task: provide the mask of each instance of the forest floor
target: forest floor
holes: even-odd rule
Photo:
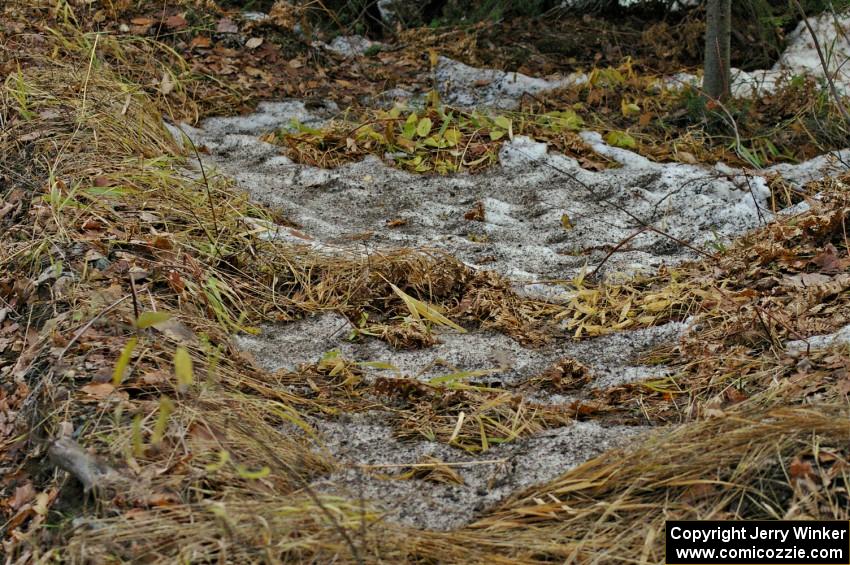
[[[847,234],[848,126],[822,82],[823,72],[804,25],[788,35],[782,53],[735,53],[734,100],[708,103],[698,91],[700,17],[618,22],[564,15],[401,31],[379,43],[355,35],[307,41],[308,15],[281,1],[262,14],[197,3],[13,2],[0,20],[0,316],[0,507],[7,562],[528,562],[663,562],[665,519],[848,519],[850,259]],[[850,85],[840,62],[850,57],[843,17],[823,13],[809,21],[830,51],[838,89]]]

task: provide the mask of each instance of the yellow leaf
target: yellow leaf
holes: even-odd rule
[[[241,478],[250,479],[259,479],[267,476],[272,472],[268,466],[264,466],[260,469],[256,471],[251,471],[241,465],[236,465],[237,472]]]
[[[419,121],[416,129],[416,133],[421,137],[426,137],[430,133],[432,126],[432,122],[430,118],[424,117]]]
[[[443,137],[450,147],[454,147],[459,143],[462,137],[460,131],[454,128],[449,128],[451,129],[447,129],[443,135]]]
[[[637,147],[637,141],[629,134],[627,132],[614,130],[608,133],[604,138],[605,142],[612,146],[621,148],[630,149]]]
[[[658,300],[644,305],[643,308],[648,312],[656,313],[664,310],[670,306],[671,302],[668,300]]]
[[[174,356],[174,365],[175,373],[177,378],[178,386],[181,390],[185,390],[193,381],[193,372],[192,361],[188,351],[185,347],[180,346],[176,350]]]
[[[561,224],[564,230],[570,230],[574,227],[568,214],[564,213],[561,217]]]
[[[430,66],[433,68],[437,66],[438,61],[438,54],[436,50],[432,48],[428,50]]]
[[[148,312],[143,312],[135,322],[135,327],[139,329],[144,329],[168,321],[172,316],[166,312],[160,312],[146,311]]]
[[[619,319],[620,322],[626,320],[631,309],[632,303],[631,305],[631,300],[628,300],[624,305],[621,311]]]
[[[112,383],[114,386],[118,386],[122,381],[126,370],[131,359],[132,354],[137,343],[137,338],[130,338],[121,353],[115,367],[113,372]]]
[[[215,463],[207,464],[204,469],[208,472],[215,472],[221,469],[230,461],[230,457],[229,452],[222,450],[218,454],[220,459]]]
[[[169,418],[174,409],[174,403],[167,397],[163,396],[160,400],[159,407],[159,412],[151,438],[152,445],[158,445],[164,436],[167,426]]]
[[[406,294],[394,284],[390,283],[391,288],[404,302],[413,319],[421,324],[422,317],[435,324],[450,327],[462,333],[466,333],[466,330],[440,313],[433,307]]]
[[[621,101],[621,112],[624,117],[628,117],[636,115],[641,112],[641,108],[637,104],[633,103],[627,103],[624,98]]]

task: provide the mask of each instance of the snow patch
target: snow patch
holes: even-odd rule
[[[445,57],[440,57],[436,69],[436,78],[442,100],[449,105],[463,107],[486,106],[504,109],[509,109],[515,107],[524,93],[535,94],[545,91],[574,84],[580,84],[588,80],[585,75],[578,73],[573,74],[568,77],[555,78],[551,80],[532,77],[516,72],[511,73],[493,69],[482,69],[473,67]]]
[[[603,427],[591,422],[577,422],[569,426],[547,431],[537,436],[494,447],[480,455],[472,455],[442,444],[421,440],[402,441],[394,437],[391,428],[384,423],[385,413],[371,412],[366,414],[346,415],[333,422],[321,422],[319,428],[327,449],[338,456],[347,467],[324,480],[313,483],[312,487],[319,492],[345,495],[354,500],[362,499],[385,512],[385,520],[421,528],[444,531],[461,527],[519,490],[553,480],[573,467],[609,449],[624,446],[649,428],[620,426]],[[464,484],[425,481],[421,479],[395,480],[391,476],[399,474],[399,466],[421,463],[426,456],[451,464]],[[364,469],[364,465],[389,465],[370,472]]]
[[[848,30],[850,30],[850,15],[834,16],[828,12],[807,19],[817,37],[822,51],[827,61],[827,66],[838,87],[846,91],[850,82],[850,68],[845,64],[850,57],[850,43],[848,43]],[[787,47],[772,70],[788,70],[800,74],[808,74],[823,79],[824,71],[813,40],[805,22],[801,21],[787,39]]]
[[[547,145],[519,136],[501,146],[501,166],[476,175],[430,176],[416,175],[393,169],[375,156],[330,171],[296,164],[279,154],[279,149],[243,132],[279,127],[296,114],[305,123],[318,124],[324,119],[298,104],[264,105],[257,114],[239,118],[206,120],[200,129],[186,128],[186,133],[209,150],[208,162],[230,175],[255,199],[277,207],[300,225],[299,233],[318,243],[363,252],[363,242],[351,243],[351,236],[372,232],[367,244],[372,250],[402,246],[442,248],[468,264],[497,271],[514,278],[524,292],[559,295],[561,289],[533,286],[537,281],[569,279],[605,259],[604,273],[627,273],[655,268],[694,257],[693,251],[676,243],[675,238],[699,247],[725,241],[756,226],[770,215],[766,212],[767,186],[759,177],[745,176],[732,169],[719,171],[707,166],[655,163],[631,151],[606,145],[598,134],[587,132],[582,135],[596,150],[617,160],[622,167],[595,172],[583,170],[573,158],[548,152]],[[639,234],[608,258],[610,250],[647,224],[670,234],[671,238],[652,231]],[[484,206],[484,222],[469,220],[466,216],[479,200]],[[400,218],[408,220],[404,226],[388,228],[388,221]],[[566,230],[561,220],[565,214],[573,227]]]
[[[356,35],[350,36],[337,36],[330,44],[324,46],[329,50],[347,58],[351,58],[365,54],[368,50],[374,46],[379,46],[382,44],[370,40],[362,36]]]
[[[358,362],[383,362],[395,368],[388,370],[362,366],[367,378],[403,376],[427,381],[435,377],[465,371],[485,371],[487,375],[475,377],[474,381],[502,387],[515,387],[531,377],[539,375],[562,358],[574,358],[590,368],[595,378],[590,388],[604,388],[621,384],[646,376],[661,376],[667,373],[665,368],[643,366],[635,361],[642,354],[660,345],[675,342],[689,327],[684,323],[672,322],[659,326],[615,333],[584,341],[563,338],[542,347],[526,348],[504,334],[480,331],[464,333],[438,332],[439,343],[426,349],[395,349],[379,339],[364,337],[353,340],[349,339],[354,328],[347,319],[337,314],[328,313],[292,322],[263,326],[259,335],[240,335],[233,337],[237,346],[252,357],[259,366],[269,371],[294,370],[303,364],[317,363],[327,351],[338,350],[343,357]]]
[[[786,349],[789,353],[794,354],[804,353],[810,349],[823,349],[850,345],[850,325],[848,325],[831,334],[813,336],[803,340],[799,340],[789,341],[786,345]]]
[[[325,124],[328,118],[340,110],[335,103],[329,101],[324,103],[321,113],[306,108],[303,101],[295,100],[277,102],[263,102],[259,104],[255,112],[247,115],[227,117],[213,117],[204,121],[202,129],[209,134],[216,134],[220,137],[233,134],[258,135],[279,129],[292,129],[293,122],[298,122],[309,127],[318,128]]]

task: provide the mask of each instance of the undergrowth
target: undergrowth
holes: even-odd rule
[[[269,237],[286,218],[249,201],[228,179],[202,169],[188,139],[174,139],[161,122],[162,113],[197,115],[192,84],[202,79],[177,58],[137,68],[127,51],[173,54],[159,45],[66,28],[49,34],[26,55],[29,65],[14,66],[0,90],[0,343],[0,404],[6,416],[0,429],[0,461],[4,467],[4,553],[18,560],[168,561],[467,562],[492,563],[635,560],[663,562],[663,519],[847,518],[847,354],[836,348],[792,355],[781,344],[836,330],[848,322],[847,178],[815,182],[807,213],[785,217],[705,260],[626,281],[601,283],[582,277],[568,283],[572,300],[556,305],[517,297],[506,280],[492,273],[473,271],[449,255],[418,249],[363,256],[288,245]],[[399,437],[433,439],[473,453],[579,419],[615,417],[633,424],[676,423],[621,450],[609,452],[513,498],[467,527],[449,532],[421,531],[384,522],[369,502],[316,493],[311,484],[343,466],[323,446],[311,419],[374,409],[384,410]],[[503,390],[476,383],[477,374],[447,374],[425,383],[399,376],[366,383],[357,365],[335,354],[292,372],[271,374],[250,364],[231,343],[232,334],[326,310],[338,312],[356,324],[355,338],[381,338],[397,346],[430,346],[439,327],[455,331],[479,328],[501,331],[530,346],[696,317],[693,331],[673,347],[651,354],[676,370],[671,376],[600,391],[586,390],[587,371],[563,362],[526,386],[559,387],[585,394],[567,408],[528,402],[519,390]],[[350,122],[363,133],[343,127],[278,136],[309,159],[329,165],[352,154],[402,152],[408,168],[472,170],[489,163],[503,139],[520,134],[572,143],[577,124],[628,133],[642,151],[662,150],[645,140],[633,122],[653,107],[647,81],[624,70],[606,73],[566,94],[569,103],[499,117],[434,107]],[[750,143],[768,120],[736,116],[743,143]],[[687,107],[688,99],[663,90],[658,112]],[[706,151],[741,152],[720,134],[709,133]],[[830,112],[802,93],[802,112]],[[799,132],[825,147],[830,142],[810,129]],[[613,98],[590,98],[605,83]],[[662,136],[650,120],[647,131]]]

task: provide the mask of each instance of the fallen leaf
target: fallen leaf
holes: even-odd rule
[[[233,21],[228,18],[221,18],[217,24],[216,31],[219,33],[238,33],[239,30],[237,25]]]
[[[800,288],[816,287],[828,283],[832,280],[830,276],[818,273],[802,273],[797,275],[792,276],[784,275],[782,281],[782,285]]]
[[[792,479],[800,479],[814,476],[814,471],[811,463],[807,461],[802,461],[799,457],[795,457],[789,465],[789,473]]]
[[[467,211],[464,215],[464,219],[471,221],[476,221],[483,222],[485,219],[485,213],[484,206],[482,201],[477,201],[471,210]]]
[[[37,496],[35,490],[31,482],[26,483],[17,487],[12,497],[8,502],[9,506],[14,510],[17,510]]]
[[[165,96],[169,94],[173,91],[175,85],[169,73],[165,71],[162,76],[160,83],[159,89],[161,94]]]
[[[191,40],[190,44],[190,48],[194,48],[203,49],[211,47],[211,41],[209,37],[201,36],[196,36]]]
[[[167,28],[172,30],[176,30],[184,28],[188,25],[187,21],[183,16],[179,15],[173,15],[167,18],[164,23]]]
[[[696,164],[697,160],[695,156],[691,153],[686,151],[679,151],[675,154],[681,162],[691,164]]]
[[[842,269],[842,264],[838,256],[838,252],[834,245],[828,243],[822,252],[812,259],[812,263],[821,268],[821,272],[830,273],[840,272]]]
[[[94,383],[81,387],[80,391],[95,399],[104,399],[110,396],[115,390],[115,386],[110,383]]]
[[[252,37],[245,43],[245,47],[252,50],[260,46],[263,42],[263,38],[257,37]]]

